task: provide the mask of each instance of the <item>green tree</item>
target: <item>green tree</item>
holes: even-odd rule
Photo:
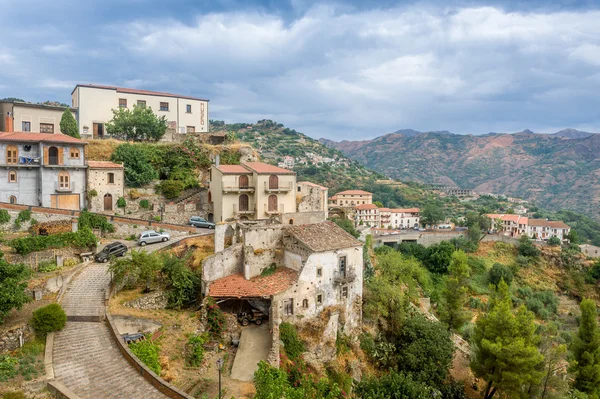
[[[433,203],[427,203],[423,208],[421,212],[421,219],[422,223],[434,225],[444,220],[445,216],[443,209],[439,206]]]
[[[537,346],[540,337],[535,332],[534,315],[523,306],[519,307],[515,314],[512,310],[512,303],[507,283],[501,281],[495,294],[490,303],[490,310],[477,320],[473,337],[473,355],[471,363],[471,368],[476,376],[484,379],[487,383],[484,393],[484,399],[491,399],[499,390],[509,397],[520,397],[523,387],[533,384],[538,384],[542,377],[542,373],[538,369],[539,364],[543,361],[543,357],[539,352]]]
[[[189,305],[197,300],[200,288],[200,277],[185,265],[185,260],[172,255],[165,256],[162,268],[162,272],[166,277],[168,282],[167,287],[170,289],[169,294],[169,305],[173,308],[178,309]]]
[[[467,234],[469,241],[475,244],[479,244],[479,241],[482,237],[482,231],[479,224],[474,224],[468,228]]]
[[[535,246],[530,239],[526,235],[522,235],[519,239],[518,251],[520,255],[532,258],[540,257],[541,253],[540,249]]]
[[[439,243],[429,247],[427,253],[427,257],[425,261],[425,265],[427,269],[434,273],[443,274],[447,272],[452,256],[455,250],[454,245],[447,241],[443,241]]]
[[[112,109],[113,115],[112,120],[106,125],[106,129],[109,134],[116,138],[128,141],[158,141],[163,137],[166,132],[167,127],[166,116],[159,117],[154,113],[150,107],[134,106],[132,111],[126,108],[120,108],[117,110]]]
[[[159,255],[142,251],[131,251],[131,258],[120,258],[115,260],[109,267],[109,271],[113,274],[115,283],[118,285],[122,283],[129,286],[134,286],[140,284],[145,284],[145,291],[148,291],[157,274],[161,269],[163,265],[163,261]]]
[[[575,376],[575,380],[573,386],[578,390],[589,394],[591,398],[598,398],[600,395],[600,332],[598,328],[598,315],[594,301],[590,299],[586,299],[581,302],[580,307],[582,313],[578,331],[571,344],[570,350],[573,357],[573,362],[571,363],[570,370]]]
[[[344,217],[337,217],[331,219],[333,222],[350,234],[357,239],[360,235],[360,233],[355,229],[354,224],[352,221]]]
[[[32,298],[25,291],[27,284],[26,280],[30,274],[29,270],[24,264],[9,264],[4,258],[4,253],[0,250],[0,323],[2,323],[7,314],[13,309],[19,309]]]
[[[372,203],[378,207],[378,208],[382,208],[384,207],[382,202],[380,201],[375,201]]]
[[[61,118],[60,125],[60,129],[63,134],[76,138],[80,138],[80,135],[78,129],[77,123],[69,107],[63,113]]]
[[[568,233],[563,237],[568,240],[570,241],[568,242],[575,244],[579,243],[579,239],[577,231],[573,229],[570,229],[569,233]]]
[[[490,283],[497,287],[503,280],[507,285],[511,284],[514,276],[510,268],[507,266],[500,263],[494,263],[492,267],[489,272]]]
[[[432,398],[432,389],[424,383],[416,381],[409,375],[393,371],[380,377],[371,377],[365,378],[356,385],[356,394],[358,398],[375,399],[428,399]]]
[[[452,254],[452,258],[448,269],[449,273],[442,295],[442,306],[440,314],[441,321],[448,325],[449,330],[459,330],[465,322],[469,320],[470,312],[463,309],[468,297],[468,287],[470,274],[467,256],[463,251],[457,251]]]
[[[115,162],[124,164],[125,180],[127,185],[142,186],[159,177],[158,173],[151,163],[150,154],[142,147],[127,143],[119,146],[111,156],[111,160]]]
[[[561,245],[561,241],[559,237],[555,236],[552,236],[552,237],[548,239],[548,245],[553,246],[559,246]]]

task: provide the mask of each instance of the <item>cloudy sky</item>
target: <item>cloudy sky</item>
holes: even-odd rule
[[[512,132],[527,129],[546,133],[568,127],[600,132],[600,1],[478,1],[433,0],[422,2],[397,1],[227,0],[104,0],[68,1],[0,0],[0,97],[20,97],[30,101],[56,100],[70,103],[70,93],[76,83],[95,83],[187,94],[210,99],[211,118],[235,122],[251,122],[268,117],[317,138],[348,139],[369,138],[406,127],[421,130],[448,130],[458,133]]]

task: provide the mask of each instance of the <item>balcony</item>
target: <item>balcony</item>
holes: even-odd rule
[[[344,272],[338,271],[334,272],[334,276],[333,277],[334,283],[339,284],[345,284],[350,283],[356,280],[356,272],[352,269],[348,269]]]
[[[234,215],[238,216],[242,216],[253,215],[256,213],[256,206],[253,204],[249,204],[247,209],[245,210],[239,210],[238,204],[233,204],[233,211]]]
[[[237,186],[223,186],[222,190],[224,194],[229,193],[252,193],[255,191],[255,187],[250,185],[248,186],[243,187]]]
[[[284,213],[284,204],[279,204],[278,208],[274,210],[269,210],[268,204],[264,204],[264,210],[265,214],[270,215],[278,215]]]
[[[277,188],[271,188],[269,187],[269,183],[265,181],[264,184],[265,192],[269,193],[273,193],[288,192],[293,190],[292,183],[291,181],[287,183],[282,183],[278,184]]]
[[[55,191],[59,193],[69,193],[74,191],[76,186],[75,182],[71,181],[68,187],[65,187],[63,184],[62,188],[59,183],[60,182],[55,182]]]

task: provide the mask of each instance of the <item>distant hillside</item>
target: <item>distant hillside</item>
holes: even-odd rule
[[[480,136],[452,134],[448,132],[430,132],[422,133],[410,130],[403,130],[370,140],[334,142],[330,140],[320,140],[323,144],[341,151],[346,155],[368,167],[394,179],[446,184],[473,189],[478,192],[493,192],[535,200],[538,204],[551,209],[567,209],[580,211],[600,220],[600,135],[569,129],[553,134],[537,134],[528,130],[512,134],[492,133]]]

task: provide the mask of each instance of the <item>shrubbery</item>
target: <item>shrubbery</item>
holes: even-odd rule
[[[36,333],[40,338],[44,338],[50,332],[61,330],[65,326],[66,320],[66,314],[60,305],[56,303],[54,303],[41,308],[40,308],[33,312],[33,316],[31,322],[31,324]]]
[[[226,321],[224,314],[212,297],[207,297],[206,300],[207,320],[208,330],[213,336],[220,337],[225,329],[225,325]]]
[[[157,190],[168,199],[174,199],[178,197],[184,189],[184,182],[177,180],[164,180],[156,186]]]
[[[39,251],[50,248],[60,248],[68,246],[74,246],[80,248],[86,248],[96,245],[97,239],[96,237],[89,228],[82,228],[75,232],[70,232],[45,236],[38,236],[18,238],[12,240],[7,244],[11,247],[14,248],[17,253],[22,255],[26,255],[32,252]]]
[[[129,346],[130,349],[136,356],[141,361],[156,374],[160,377],[161,369],[159,358],[159,347],[155,343],[148,339],[144,340],[130,343]]]
[[[4,258],[4,254],[0,250],[0,323],[2,323],[6,315],[13,309],[20,309],[23,305],[31,300],[31,296],[25,293],[27,286],[26,280],[30,274],[29,268],[22,264],[9,264]]]
[[[509,267],[500,263],[495,263],[490,270],[489,275],[489,281],[497,287],[499,283],[503,278],[507,285],[510,285],[513,279],[513,274]]]
[[[204,350],[203,345],[208,342],[209,338],[207,334],[198,335],[194,334],[188,338],[188,354],[187,361],[190,366],[194,367],[198,367],[201,365],[204,358]]]
[[[305,350],[304,344],[299,339],[295,328],[291,323],[284,322],[279,325],[280,331],[280,338],[284,345],[285,351],[288,357],[292,360],[297,360],[300,356]]]
[[[3,209],[1,209],[0,212],[0,225],[8,223],[11,219],[10,215],[7,210]]]
[[[141,199],[139,203],[140,208],[145,209],[149,209],[150,205],[149,201],[146,199]]]
[[[185,260],[172,256],[164,257],[162,272],[167,278],[168,282],[167,287],[170,288],[169,297],[169,306],[176,309],[189,305],[197,300],[200,287],[200,277],[185,265]]]
[[[107,232],[110,233],[114,232],[114,225],[109,222],[105,216],[97,214],[92,213],[85,210],[80,212],[80,215],[78,219],[78,228],[81,229],[87,228],[92,229],[99,229],[103,232]]]

